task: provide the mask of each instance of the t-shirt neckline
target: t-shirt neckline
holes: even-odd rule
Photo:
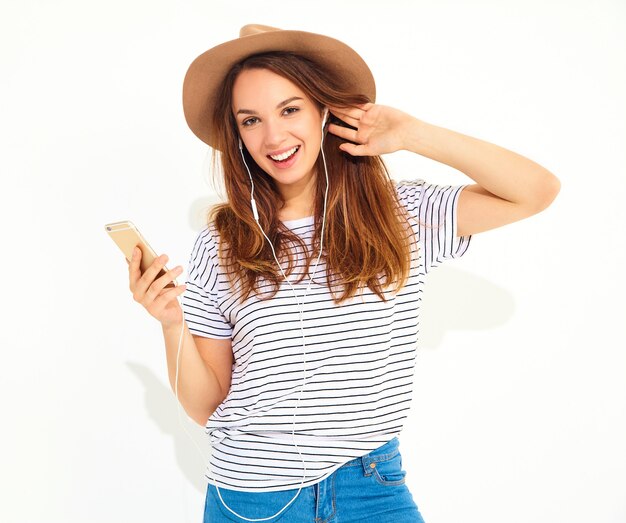
[[[283,224],[290,229],[311,224],[314,222],[314,216],[309,216],[298,219],[282,221]]]

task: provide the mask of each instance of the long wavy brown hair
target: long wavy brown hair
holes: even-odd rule
[[[327,132],[323,146],[328,170],[329,186],[322,258],[326,265],[326,280],[335,303],[340,304],[367,286],[385,302],[384,290],[394,284],[396,293],[406,284],[409,275],[414,237],[408,222],[409,216],[398,200],[393,182],[383,161],[379,156],[354,157],[340,150],[339,146],[344,140]],[[290,52],[271,52],[252,56],[233,67],[225,79],[214,113],[213,126],[217,133],[213,159],[214,172],[222,175],[228,203],[215,204],[208,212],[207,221],[214,224],[220,236],[219,258],[226,268],[231,285],[240,287],[242,304],[254,290],[261,300],[275,295],[284,279],[276,263],[271,248],[253,217],[250,201],[250,180],[239,151],[237,123],[232,110],[232,89],[237,76],[244,70],[259,68],[273,72],[296,84],[321,109],[326,106],[350,107],[371,101],[364,95],[345,91],[341,81],[321,64]],[[315,228],[312,239],[312,249],[308,250],[305,241],[285,226],[277,216],[284,202],[273,179],[259,167],[244,148],[247,163],[254,179],[255,195],[259,216],[259,223],[274,246],[279,262],[287,263],[286,276],[292,274],[297,261],[291,247],[299,246],[307,254],[305,269],[295,282],[300,283],[317,257],[319,250],[326,179],[321,154],[316,164]],[[261,292],[260,280],[270,283],[271,290]],[[331,120],[340,125],[347,125],[333,116]]]

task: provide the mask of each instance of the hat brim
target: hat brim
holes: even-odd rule
[[[339,40],[322,35],[302,31],[282,30],[275,30],[244,36],[224,43],[212,48],[198,56],[189,67],[183,83],[183,110],[187,123],[196,136],[209,145],[215,147],[213,128],[213,113],[218,93],[224,79],[233,66],[250,56],[261,53],[275,51],[290,51],[323,64],[349,91],[365,95],[374,103],[376,91],[373,75],[364,60],[351,48]]]

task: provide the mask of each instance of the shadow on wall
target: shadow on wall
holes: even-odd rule
[[[165,385],[149,368],[141,364],[133,362],[127,362],[128,367],[144,386],[145,395],[144,396],[146,409],[149,416],[163,433],[171,436],[178,467],[191,485],[202,494],[206,493],[207,481],[205,475],[210,450],[207,436],[204,429],[189,419],[181,406],[180,416],[183,424],[193,439],[192,442],[179,423],[175,396],[169,385]],[[196,448],[196,444],[201,449]],[[205,455],[201,455],[200,450]]]
[[[198,198],[191,203],[188,218],[190,228],[196,232],[198,232],[203,229],[207,224],[207,215],[210,208],[214,205],[223,202],[216,194],[209,197]]]
[[[491,329],[505,324],[513,315],[515,308],[515,302],[510,292],[479,276],[443,265],[435,268],[429,273],[426,279],[420,323],[420,330],[418,344],[420,348],[436,349],[443,343],[446,333],[467,330],[471,331]]]
[[[507,291],[484,279],[463,271],[443,266],[435,269],[428,275],[425,287],[424,306],[420,323],[424,326],[421,330],[418,344],[420,348],[436,349],[443,343],[446,333],[463,330],[484,330],[502,325],[512,316],[515,308],[512,295]],[[204,429],[188,419],[181,407],[181,417],[184,425],[192,437],[192,441],[179,424],[176,402],[169,385],[164,385],[149,368],[141,364],[128,361],[127,365],[143,384],[145,392],[145,403],[148,414],[162,432],[172,437],[177,462],[180,469],[191,485],[201,493],[205,494],[207,481],[205,477],[206,465],[210,450]],[[204,458],[196,446],[201,448]]]

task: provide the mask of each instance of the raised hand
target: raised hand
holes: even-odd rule
[[[340,149],[354,156],[371,156],[384,154],[407,148],[406,143],[416,131],[419,121],[406,113],[391,107],[369,103],[352,108],[330,107],[330,112],[348,124],[356,128],[356,130],[351,129],[334,124],[329,125],[328,131],[337,136],[355,143],[344,143],[340,145]]]

